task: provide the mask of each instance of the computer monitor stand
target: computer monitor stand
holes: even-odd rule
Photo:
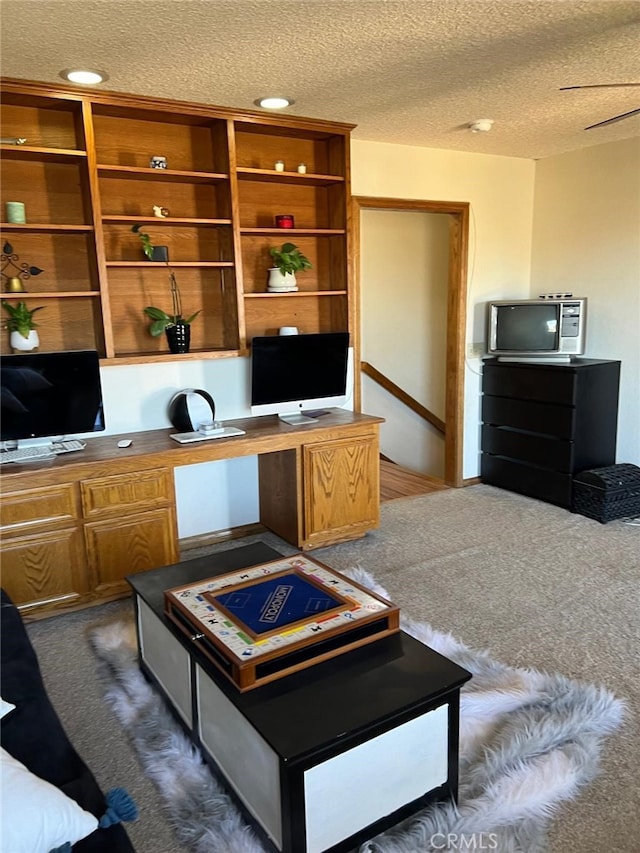
[[[298,413],[291,413],[287,414],[279,414],[279,419],[286,423],[294,426],[315,423],[314,418]]]

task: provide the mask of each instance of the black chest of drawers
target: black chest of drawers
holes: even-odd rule
[[[495,360],[485,360],[483,374],[481,479],[486,483],[570,508],[573,475],[584,470],[611,465],[615,462],[620,362],[590,359],[578,359],[566,364],[512,363]]]

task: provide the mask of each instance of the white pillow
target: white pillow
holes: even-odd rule
[[[15,709],[15,705],[11,703],[6,701],[0,697],[0,718],[2,718],[10,712]]]
[[[31,773],[25,766],[14,758],[2,748],[0,752],[0,768],[2,819],[0,823],[0,850],[12,853],[46,853],[68,842],[72,845],[98,829],[98,819],[81,807],[56,787]]]

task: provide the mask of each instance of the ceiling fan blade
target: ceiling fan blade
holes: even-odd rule
[[[640,82],[631,82],[627,83],[596,84],[594,84],[560,87],[560,91],[580,89],[609,88],[622,87],[635,87],[640,86]]]
[[[640,108],[630,111],[603,121],[587,127],[584,130],[588,130],[608,125],[619,121],[634,115],[640,114]]]

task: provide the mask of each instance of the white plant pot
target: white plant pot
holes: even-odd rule
[[[19,331],[12,331],[10,334],[10,346],[14,351],[25,352],[36,350],[39,346],[39,338],[37,330],[31,329],[26,339]]]
[[[287,273],[283,274],[278,268],[270,268],[267,289],[270,292],[290,292],[298,290],[295,274],[291,273]]]

